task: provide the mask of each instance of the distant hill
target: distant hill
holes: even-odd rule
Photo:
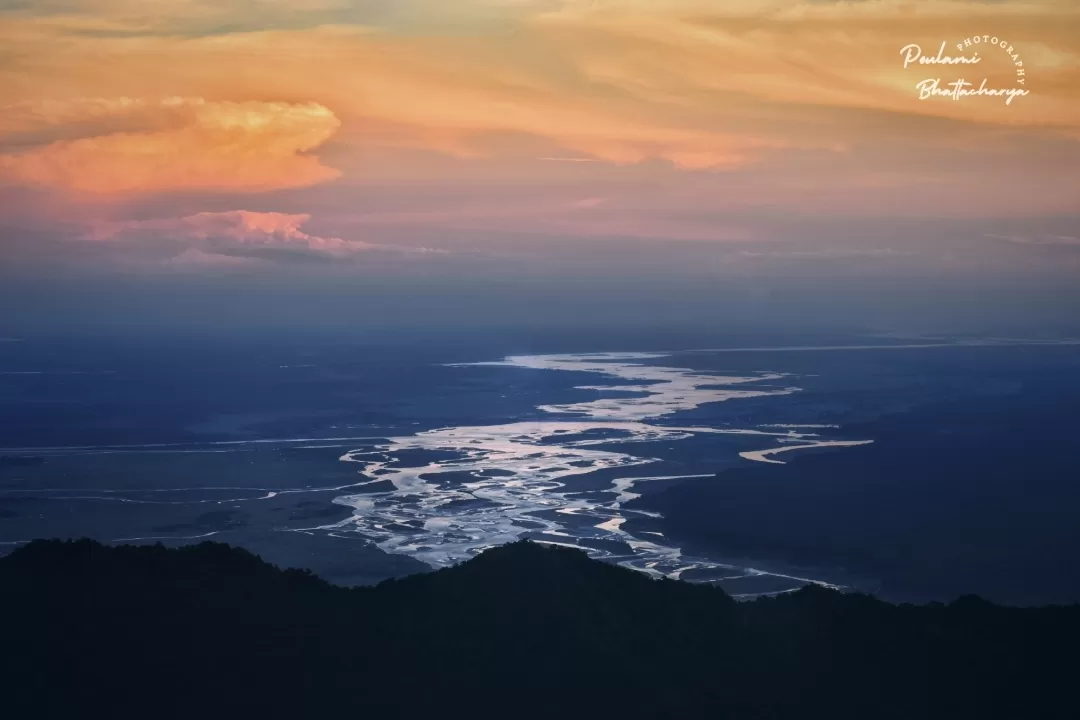
[[[454,568],[385,582],[374,588],[340,588],[304,571],[277,569],[244,550],[212,543],[173,549],[157,546],[109,547],[90,541],[36,541],[0,559],[0,713],[9,718],[329,718],[639,717],[778,718],[1075,718],[1080,707],[1071,689],[1079,668],[1075,652],[1080,642],[1080,607],[1002,608],[968,596],[947,605],[895,606],[862,595],[845,595],[819,588],[738,604],[716,587],[650,579],[642,574],[591,560],[578,551],[521,542],[494,549]]]

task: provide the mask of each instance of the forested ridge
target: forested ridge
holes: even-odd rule
[[[0,709],[6,717],[199,718],[228,717],[460,717],[958,718],[1076,718],[1080,708],[1071,687],[1077,675],[1080,607],[1006,608],[969,596],[947,604],[893,605],[865,596],[809,587],[795,593],[738,603],[716,587],[664,580],[589,559],[580,551],[521,542],[497,548],[452,568],[360,588],[338,588],[305,571],[278,569],[243,550],[212,542],[173,550],[158,546],[108,546],[85,541],[35,541],[0,559]]]

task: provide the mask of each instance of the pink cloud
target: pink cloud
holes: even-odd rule
[[[183,217],[118,222],[99,225],[87,238],[96,241],[127,242],[162,242],[183,248],[172,260],[187,265],[221,264],[235,260],[272,259],[285,253],[333,259],[347,258],[366,251],[391,248],[362,241],[315,235],[303,231],[300,227],[310,220],[311,215],[236,210],[224,212],[203,212]]]

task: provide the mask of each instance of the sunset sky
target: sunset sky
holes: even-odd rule
[[[427,278],[532,277],[687,278],[705,282],[760,276],[1004,277],[1066,284],[1080,277],[1080,4],[1072,0],[974,2],[867,0],[842,2],[781,0],[0,0],[0,277],[40,289],[105,277],[174,282],[333,277],[335,282]],[[990,88],[1024,88],[1024,97],[919,98],[916,83],[930,77],[947,84],[961,77]],[[932,57],[944,41],[947,55],[980,57],[979,64],[903,66],[902,48],[914,43]],[[957,49],[965,40],[986,35],[999,40]]]

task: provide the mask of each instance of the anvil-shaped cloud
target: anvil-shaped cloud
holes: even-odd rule
[[[0,130],[37,141],[58,126],[81,136],[56,140],[0,155],[0,176],[18,182],[89,193],[122,194],[186,190],[252,192],[308,186],[336,178],[338,171],[321,164],[318,158],[304,153],[319,146],[334,134],[340,123],[329,109],[316,103],[250,102],[212,102],[197,98],[171,98],[156,102],[121,97],[27,104],[8,108],[10,117],[0,122]]]

